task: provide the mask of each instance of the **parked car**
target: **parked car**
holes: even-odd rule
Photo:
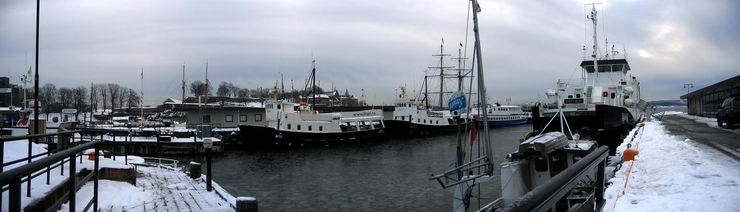
[[[724,100],[720,106],[717,113],[717,122],[718,126],[722,127],[723,123],[726,124],[726,128],[733,128],[735,124],[740,123],[740,97],[729,97]]]

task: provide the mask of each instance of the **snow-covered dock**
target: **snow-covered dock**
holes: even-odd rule
[[[637,149],[639,153],[634,161],[625,161],[610,181],[610,185],[605,192],[606,204],[603,211],[737,211],[740,207],[740,194],[736,191],[740,190],[740,163],[715,149],[695,142],[687,138],[671,135],[661,121],[654,119],[645,123],[644,127],[638,127],[632,130],[631,135],[637,131],[638,135],[631,145],[631,149]],[[626,149],[631,137],[628,137],[617,151],[618,155]]]
[[[234,211],[235,198],[214,183],[214,190],[210,192],[206,190],[205,177],[192,179],[185,173],[163,167],[137,166],[138,177],[135,185],[115,181],[101,180],[99,186],[99,205],[100,211]],[[83,203],[90,200],[93,188],[93,184],[87,184],[80,189],[77,203]],[[66,204],[61,211],[66,211]]]

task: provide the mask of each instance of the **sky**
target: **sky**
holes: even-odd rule
[[[240,87],[273,87],[283,74],[285,87],[302,88],[311,70],[311,60],[316,59],[317,80],[324,89],[336,88],[365,98],[370,104],[391,104],[403,85],[413,94],[420,91],[425,69],[440,62],[432,55],[438,53],[443,38],[446,53],[457,53],[459,44],[468,41],[467,57],[472,57],[473,35],[469,22],[468,0],[375,0],[371,1],[301,0],[222,0],[206,1],[190,0],[168,1],[134,0],[43,0],[41,4],[39,60],[40,82],[65,87],[114,82],[138,90],[141,86],[140,71],[144,71],[143,89],[146,104],[158,104],[168,97],[179,98],[183,64],[186,81],[203,80],[208,60],[209,79],[214,85],[226,80]],[[732,0],[701,1],[681,0],[658,1],[644,0],[602,1],[599,6],[599,43],[603,49],[605,38],[627,57],[632,69],[630,73],[640,79],[643,100],[677,99],[687,92],[683,84],[692,83],[695,90],[740,74],[740,3]],[[489,99],[503,103],[509,98],[513,104],[542,100],[546,89],[555,87],[556,80],[580,76],[578,65],[582,59],[584,45],[590,45],[591,24],[586,21],[587,9],[585,0],[545,1],[526,0],[522,1],[481,0],[479,18],[484,74]],[[0,73],[11,76],[13,82],[20,83],[20,77],[35,61],[35,1],[19,0],[2,0],[0,4]]]

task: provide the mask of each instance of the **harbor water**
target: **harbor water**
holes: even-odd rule
[[[428,179],[433,174],[439,174],[453,167],[457,135],[453,133],[448,135],[400,138],[386,138],[378,140],[347,144],[326,146],[318,146],[273,150],[227,150],[224,156],[214,157],[213,162],[214,180],[234,196],[250,196],[258,198],[260,211],[448,211],[452,209],[452,189],[442,189],[438,183]],[[491,129],[490,134],[493,145],[496,165],[502,162],[507,154],[515,150],[520,139],[531,130],[531,124]],[[483,204],[500,197],[500,183],[498,179],[499,169],[495,170],[496,180],[484,184],[474,191],[473,208],[477,208],[478,200]]]

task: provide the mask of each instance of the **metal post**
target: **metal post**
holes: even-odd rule
[[[206,176],[207,180],[207,191],[212,191],[212,169],[211,156],[210,151],[211,153],[211,148],[206,148],[206,156],[207,174]]]
[[[47,166],[46,169],[46,184],[49,185],[50,185],[50,166]],[[50,156],[50,152],[51,151],[47,150],[47,157]]]
[[[32,183],[31,174],[28,174],[27,177],[27,197],[31,197],[31,185]],[[32,146],[31,141],[33,139],[28,139],[28,160],[27,160],[29,164],[30,164],[32,160],[31,155],[32,155],[31,150]]]
[[[34,134],[39,134],[39,119],[38,115],[39,111],[39,78],[38,70],[39,64],[38,66],[39,54],[39,28],[40,6],[40,0],[37,0],[36,17],[36,31],[35,54],[35,68],[36,66],[35,73],[34,81],[35,86],[34,99]],[[31,183],[31,177],[29,173],[28,177],[27,190],[27,196],[30,197]],[[31,139],[29,139],[28,148],[28,153],[29,157],[28,159],[28,163],[31,163],[31,157],[30,159],[31,151]]]
[[[2,138],[0,138],[0,172],[1,174],[4,170],[4,166],[2,165],[4,162],[4,142]],[[3,193],[4,192],[0,191],[0,209],[2,209],[2,205]]]
[[[16,178],[10,183],[9,188],[9,211],[20,211],[21,209],[21,187],[20,178]]]
[[[128,149],[129,145],[128,140],[128,135],[126,135],[124,139],[125,139],[124,150],[125,164],[128,165]]]
[[[76,190],[76,178],[75,180],[76,174],[76,163],[74,163],[76,154],[74,154],[70,156],[69,176],[67,184],[69,192],[69,211],[77,211],[75,210],[76,200],[75,196]]]
[[[94,173],[94,188],[93,203],[93,207],[94,211],[97,211],[98,207],[98,194],[99,168],[99,155],[98,153],[99,149],[97,144],[94,149],[95,150]]]
[[[114,146],[113,144],[112,149],[116,149],[113,147],[117,146],[115,144],[116,140],[116,136],[115,133],[111,133],[113,136],[113,140]],[[114,162],[116,159],[116,155],[114,151],[113,153],[113,158]]]

